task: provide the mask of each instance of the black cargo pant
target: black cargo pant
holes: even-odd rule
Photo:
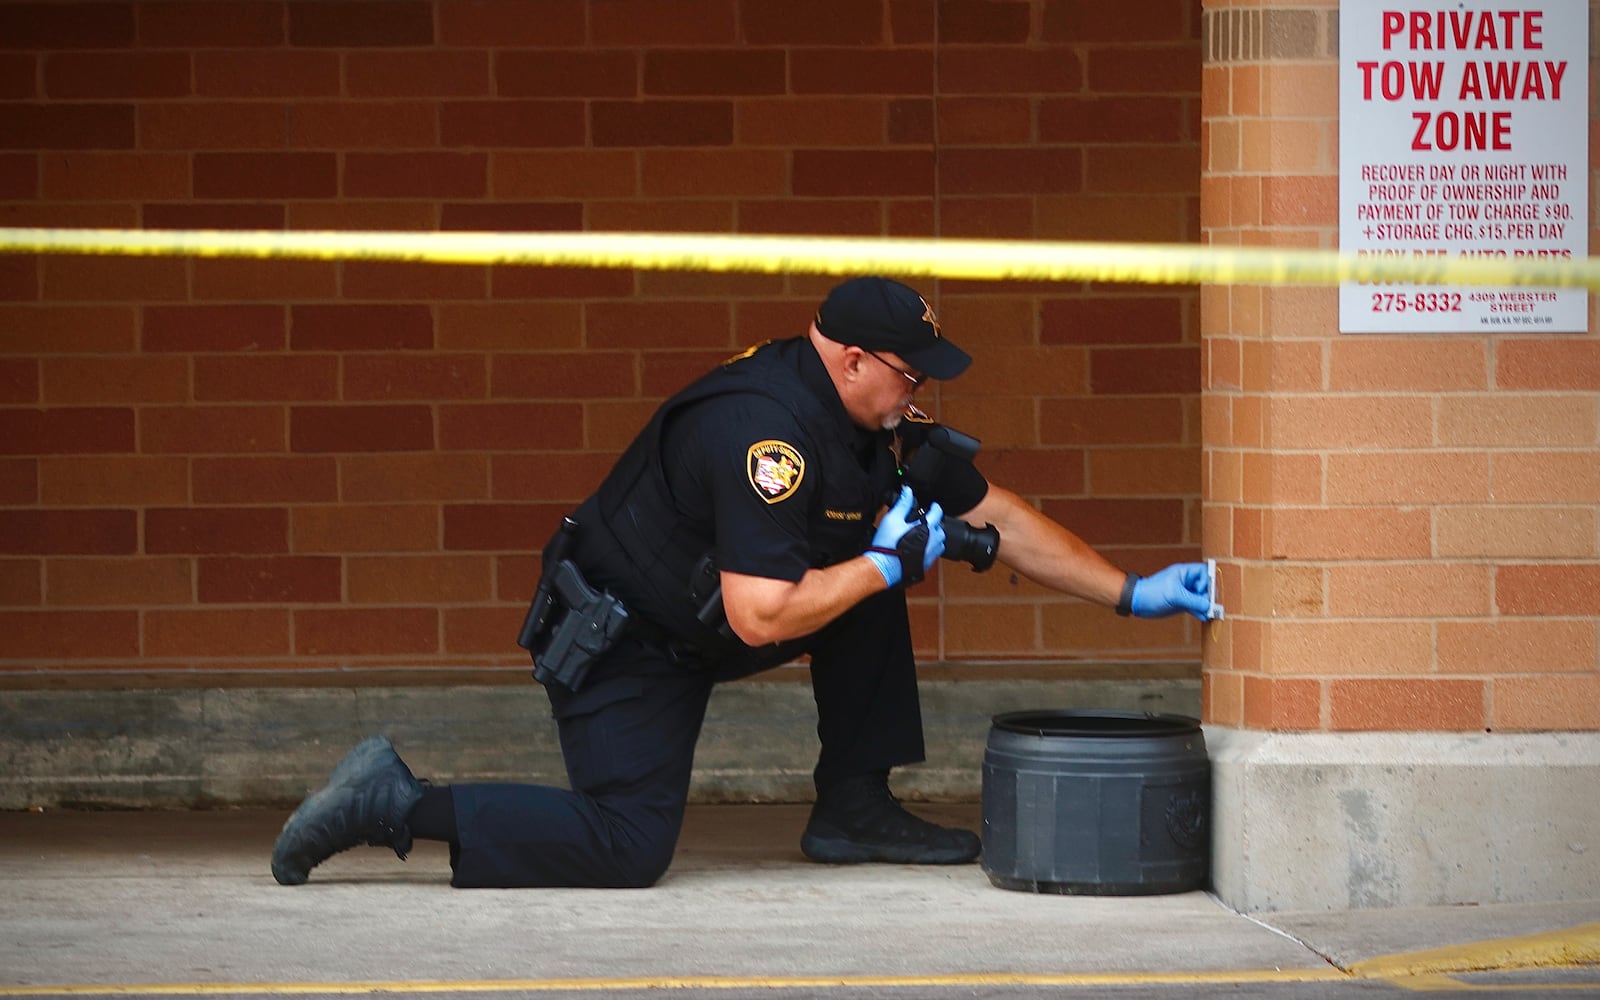
[[[715,679],[712,673],[679,665],[659,646],[626,639],[592,669],[587,684],[576,694],[553,684],[547,688],[558,728],[571,789],[519,784],[453,784],[459,840],[452,850],[453,885],[460,887],[644,887],[657,882],[671,862],[683,818],[695,748]],[[892,590],[870,597],[815,635],[808,643],[821,749],[815,773],[819,787],[841,778],[921,761],[924,753],[919,702],[904,591]]]

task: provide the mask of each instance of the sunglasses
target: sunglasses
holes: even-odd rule
[[[917,375],[890,362],[870,349],[862,348],[863,351],[878,360],[883,364],[896,372],[908,381],[914,390],[919,388],[929,379],[928,375]]]

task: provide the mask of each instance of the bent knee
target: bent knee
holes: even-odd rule
[[[610,888],[648,888],[656,884],[668,870],[673,857],[673,844],[663,846],[655,844],[635,845],[619,850],[613,859]]]

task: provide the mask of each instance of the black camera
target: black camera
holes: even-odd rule
[[[919,447],[904,470],[904,478],[920,496],[938,480],[946,456],[953,456],[970,463],[976,455],[981,444],[978,439],[943,426],[934,426],[924,444]],[[996,558],[1000,541],[999,531],[990,523],[979,529],[958,518],[947,516],[942,520],[946,541],[942,558],[969,563],[975,573],[991,568]]]

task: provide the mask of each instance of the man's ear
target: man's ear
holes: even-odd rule
[[[841,370],[846,380],[855,381],[859,379],[865,353],[859,346],[846,346],[843,352]]]

